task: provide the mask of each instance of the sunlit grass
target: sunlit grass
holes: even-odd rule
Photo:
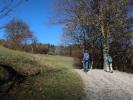
[[[40,74],[33,77],[27,77],[27,78],[24,82],[14,86],[14,88],[10,91],[10,95],[2,97],[3,100],[5,99],[12,100],[56,100],[82,100],[83,94],[84,96],[83,90],[83,86],[82,82],[80,78],[73,70],[73,66],[74,62],[73,58],[60,56],[42,55],[37,54],[35,55],[22,52],[15,51],[3,48],[1,49],[0,47],[0,57],[3,57],[7,58],[5,62],[3,63],[7,63],[6,62],[10,64],[15,65],[14,69],[19,70],[21,70],[31,72],[32,68],[30,66],[27,70],[27,66],[28,64],[34,68],[38,69],[40,70]],[[25,64],[25,68],[24,66]]]
[[[39,70],[40,65],[35,59],[32,55],[24,52],[15,51],[5,48],[0,48],[0,64],[7,65],[11,66],[11,67],[19,73],[28,75],[29,74],[35,74],[33,73],[37,71],[35,70]]]

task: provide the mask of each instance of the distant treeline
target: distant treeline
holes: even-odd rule
[[[120,71],[133,73],[133,46],[129,46],[128,48],[121,48],[119,45],[115,46],[113,45],[115,44],[111,44],[111,46],[109,52],[113,59],[113,67],[115,70],[119,70]],[[94,62],[93,63],[92,68],[94,69],[98,68],[99,69],[103,69],[103,60],[104,62],[103,56],[103,52],[102,48],[96,47],[89,47],[88,49],[90,56],[90,63]],[[61,49],[59,54],[62,55],[74,57],[79,58],[81,60],[82,60],[83,54],[83,47],[75,45],[71,46],[73,45],[66,47],[60,47]],[[80,64],[81,66],[81,63]]]
[[[57,55],[61,55],[75,57],[80,58],[82,53],[81,47],[77,45],[66,46],[58,45],[58,46],[50,44],[36,43],[38,42],[34,43],[34,42],[30,44],[21,44],[19,47],[15,45],[10,44],[9,42],[3,39],[0,40],[0,45],[10,49],[23,51],[32,53],[41,54]]]
[[[62,46],[57,46],[48,44],[44,44],[38,43],[37,45],[33,44],[22,46],[24,47],[20,49],[27,52],[43,54],[57,55],[72,56],[70,57],[80,58],[78,59],[82,60],[83,52],[83,47],[78,46],[78,45]],[[133,72],[133,47],[131,46],[130,48],[124,49],[119,49],[117,45],[117,48],[114,48],[113,45],[111,50],[110,51],[111,56],[112,54],[113,60],[113,68],[117,70],[129,72]],[[93,68],[98,68],[102,69],[103,67],[103,56],[102,56],[103,54],[102,49],[100,49],[96,47],[94,48],[90,48],[89,50],[91,58],[90,58],[93,63]],[[1,39],[0,44],[11,49],[11,46],[8,46],[6,43],[6,41],[2,40]]]
[[[19,50],[32,53],[46,54],[53,55],[59,55],[68,56],[76,58],[80,58],[78,59],[82,60],[83,52],[83,47],[82,47],[78,45],[61,46],[57,46],[49,44],[46,44],[38,43],[36,44],[22,45],[22,47],[17,50]],[[118,46],[114,46],[114,44],[111,44],[111,46],[110,51],[109,51],[113,58],[113,68],[117,70],[129,72],[133,73],[133,47],[131,46],[127,48],[121,48],[117,45]],[[93,66],[92,67],[93,69],[97,68],[102,69],[103,67],[103,52],[101,47],[101,49],[97,47],[91,47],[89,48],[88,49],[88,50],[90,54],[90,62],[94,61],[93,62]],[[10,45],[9,47],[9,43],[8,43],[4,40],[0,40],[0,45],[4,46],[11,49],[13,48],[13,45]],[[80,61],[79,64],[81,65]],[[14,49],[16,50],[18,48]]]

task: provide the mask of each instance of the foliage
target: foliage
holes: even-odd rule
[[[11,20],[6,26],[5,28],[6,36],[7,41],[11,43],[9,45],[15,46],[12,48],[17,49],[15,48],[20,48],[22,45],[27,44],[27,41],[28,43],[30,38],[31,40],[32,36],[33,36],[31,31],[30,30],[28,25],[24,22],[20,20]]]
[[[61,1],[59,0],[58,7],[56,8],[61,10],[56,13],[58,13],[58,17],[59,23],[64,24],[65,28],[63,35],[65,42],[66,43],[72,41],[71,43],[77,44],[84,45],[85,48],[91,47],[93,52],[89,52],[93,55],[93,60],[95,59],[94,63],[95,62],[99,62],[104,64],[98,64],[93,66],[101,65],[105,67],[103,68],[107,67],[107,63],[104,59],[107,54],[111,52],[117,52],[118,49],[125,49],[127,50],[132,43],[132,32],[131,28],[129,31],[128,27],[131,22],[131,15],[129,21],[129,4],[131,7],[131,3],[127,0],[117,0],[119,1],[111,0],[63,0]],[[114,49],[118,46],[117,45],[122,45],[117,47],[119,47],[120,48]],[[117,63],[113,65],[117,66]],[[116,45],[111,45],[115,43]]]
[[[20,5],[26,1],[27,0],[1,0],[0,5],[0,18],[3,18],[9,15],[9,13],[10,15],[12,11]]]

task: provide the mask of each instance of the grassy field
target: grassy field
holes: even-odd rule
[[[26,76],[25,80],[22,82],[16,82],[12,88],[5,94],[0,93],[0,99],[5,100],[82,100],[82,98],[84,95],[83,89],[83,85],[81,80],[79,76],[73,71],[74,60],[72,58],[68,57],[59,56],[43,55],[35,55],[22,52],[15,51],[3,48],[0,48],[0,63],[9,65],[16,71],[21,74]],[[2,68],[1,66],[0,68],[0,79],[6,79],[8,76]],[[39,74],[34,74],[37,72],[39,72]]]

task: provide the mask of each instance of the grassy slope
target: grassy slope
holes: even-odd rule
[[[19,69],[28,70],[28,72],[32,72],[31,67],[28,67],[31,69],[27,69],[27,66],[31,66],[34,68],[41,70],[41,72],[40,74],[33,77],[29,77],[22,83],[18,85],[17,83],[14,88],[9,92],[10,95],[2,97],[3,100],[6,99],[10,100],[14,99],[25,100],[81,100],[84,94],[83,91],[83,85],[80,78],[77,74],[72,71],[73,67],[72,67],[74,62],[72,58],[60,56],[56,56],[40,55],[34,55],[26,53],[18,52],[10,50],[4,48],[0,48],[0,58],[2,57],[3,60],[0,61],[3,61],[4,59],[8,59],[4,62],[11,64],[15,66],[14,69],[15,69],[19,71]],[[21,66],[18,66],[18,64],[21,64]],[[19,68],[22,67],[24,68]]]
[[[0,47],[0,64],[10,65],[10,66],[18,72],[24,75],[34,74],[37,70],[39,70],[40,65],[41,66],[36,60],[35,62],[35,58],[30,54],[23,52],[15,51],[8,49]],[[38,67],[36,67],[37,65]]]

